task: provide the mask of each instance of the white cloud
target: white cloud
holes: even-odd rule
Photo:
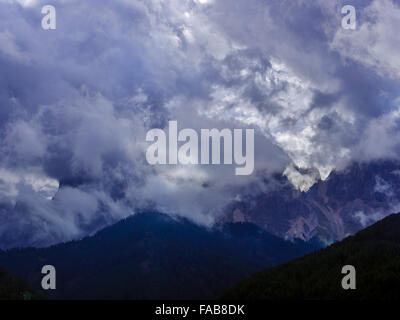
[[[400,43],[396,26],[400,25],[400,6],[391,0],[373,0],[370,5],[358,12],[359,25],[356,30],[347,30],[339,28],[331,44],[331,48],[339,53],[345,58],[355,60],[363,64],[377,73],[383,76],[387,75],[400,80],[400,58],[398,54],[400,50]]]

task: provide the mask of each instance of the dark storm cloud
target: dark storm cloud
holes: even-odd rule
[[[43,245],[81,237],[140,209],[151,207],[167,212],[187,216],[201,223],[210,224],[216,215],[248,185],[254,186],[268,174],[285,171],[291,177],[290,168],[296,167],[305,175],[292,181],[296,185],[309,186],[319,174],[306,175],[316,168],[325,176],[335,167],[354,159],[371,159],[396,156],[398,132],[399,104],[397,87],[400,73],[395,55],[388,50],[395,38],[390,31],[380,34],[383,25],[395,23],[398,6],[388,0],[380,7],[374,1],[359,3],[360,27],[353,36],[340,29],[340,1],[262,1],[258,0],[126,1],[54,1],[57,12],[57,30],[45,31],[40,28],[42,1],[29,0],[9,1],[1,0],[0,5],[0,204],[0,246]],[[149,167],[145,160],[145,133],[151,127],[165,127],[169,119],[178,120],[179,128],[256,128],[256,174],[250,177],[235,178],[230,167]],[[365,48],[370,40],[362,27],[363,22],[376,36],[376,45]],[[374,135],[376,131],[389,140],[376,148]],[[386,17],[373,18],[377,11]],[[356,34],[365,41],[357,41]]]
[[[278,59],[291,69],[312,92],[311,103],[307,102],[307,106],[301,108],[301,101],[285,116],[280,118],[280,122],[290,133],[290,126],[296,134],[302,133],[300,128],[318,128],[317,123],[333,111],[336,113],[335,121],[341,131],[332,132],[324,141],[318,131],[313,132],[313,138],[304,138],[305,142],[312,142],[309,148],[322,150],[321,156],[316,152],[305,158],[303,151],[293,150],[292,158],[303,166],[331,166],[329,154],[337,153],[341,147],[355,147],[365,139],[364,134],[371,120],[377,119],[390,112],[398,111],[398,79],[388,78],[384,63],[385,57],[379,54],[380,47],[386,46],[385,55],[394,62],[393,67],[397,65],[394,56],[396,44],[393,27],[399,7],[392,1],[374,2],[356,2],[359,30],[352,33],[341,28],[341,2],[311,1],[271,1],[267,3],[260,1],[239,1],[233,6],[227,1],[216,1],[216,10],[211,13],[217,22],[228,36],[237,41],[239,45],[251,47]],[[376,36],[374,44],[356,42],[358,36],[368,39],[363,30],[368,27]],[[370,57],[364,60],[356,54],[352,57],[346,53],[350,50],[355,51],[370,50]],[[352,43],[347,47],[342,47],[338,41],[343,35],[351,37]],[[288,81],[282,81],[277,93],[288,92]],[[275,106],[271,100],[274,91],[267,93],[268,98],[263,100],[265,104]],[[247,90],[251,97],[258,96],[257,91]],[[350,148],[343,148],[343,153],[351,153]],[[347,154],[348,160],[354,156]],[[371,68],[372,63],[377,64]],[[374,52],[375,47],[379,48]]]

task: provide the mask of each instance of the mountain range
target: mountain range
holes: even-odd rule
[[[324,180],[319,179],[307,192],[301,192],[294,188],[287,178],[281,174],[274,175],[270,178],[264,180],[264,188],[269,191],[260,193],[248,193],[239,200],[231,203],[226,209],[226,213],[221,220],[222,222],[233,221],[251,222],[270,233],[283,238],[308,240],[317,237],[327,245],[353,234],[393,212],[400,210],[400,163],[393,161],[380,161],[367,163],[354,163],[342,170],[335,170]]]
[[[56,292],[44,293],[51,298],[60,299],[164,299],[181,299],[214,298],[219,296],[232,285],[258,271],[278,265],[346,238],[338,244],[338,249],[350,242],[347,237],[383,218],[398,206],[400,190],[400,163],[386,161],[366,164],[354,164],[345,170],[332,172],[326,180],[320,180],[305,192],[297,191],[283,174],[276,174],[264,181],[269,192],[259,193],[246,192],[244,196],[228,205],[225,215],[212,227],[207,228],[196,224],[187,219],[155,212],[138,213],[101,230],[92,236],[44,248],[16,248],[6,251],[0,251],[0,264],[13,275],[2,278],[18,277],[27,280],[33,289],[40,292],[41,270],[43,265],[50,264],[56,266],[58,283]],[[354,254],[361,252],[372,259],[381,259],[370,248],[380,251],[382,239],[371,238],[369,242],[358,242]],[[338,280],[337,268],[346,261],[341,258],[343,254],[340,249],[335,257],[329,260],[329,265],[335,273],[330,275],[329,286]],[[305,267],[313,271],[313,264],[309,263]],[[389,233],[398,231],[390,228]]]
[[[44,265],[52,265],[56,268],[57,280],[57,289],[52,292],[42,292],[48,297],[54,299],[181,299],[214,298],[220,295],[236,282],[264,268],[276,265],[302,255],[320,247],[318,242],[287,241],[269,234],[251,223],[232,223],[210,229],[199,226],[185,219],[172,217],[156,212],[147,212],[134,215],[100,231],[93,236],[82,239],[45,248],[34,248],[14,249],[0,253],[0,264],[11,273],[29,281],[33,288],[39,292],[42,277],[41,270]]]
[[[395,300],[400,299],[400,214],[393,214],[341,241],[319,250],[317,243],[288,242],[270,235],[250,223],[229,224],[219,229],[208,230],[197,226],[188,221],[153,212],[137,214],[99,232],[95,236],[46,248],[15,249],[0,253],[0,264],[8,269],[9,273],[0,267],[0,299],[40,299],[44,297],[48,299],[176,299],[219,298],[230,300]],[[52,263],[57,269],[57,290],[48,293],[40,290],[41,266]],[[341,285],[344,275],[341,268],[346,265],[354,266],[356,273],[356,290],[343,290]]]

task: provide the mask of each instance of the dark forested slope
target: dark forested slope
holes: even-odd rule
[[[46,248],[36,249],[32,248],[11,250],[0,254],[0,265],[5,267],[8,271],[30,281],[35,288],[39,289],[42,276],[41,269],[46,264],[53,265],[57,272],[57,289],[46,293],[49,298],[70,299],[169,299],[176,298],[187,299],[216,297],[238,281],[258,271],[305,254],[317,247],[303,242],[292,243],[271,235],[249,223],[235,223],[209,229],[194,224],[185,219],[174,219],[169,216],[158,213],[140,213],[104,229],[91,237]]]
[[[394,214],[359,232],[354,236],[349,237],[327,248],[279,266],[262,271],[241,282],[229,290],[223,297],[227,299],[265,299],[269,300],[294,299],[372,299],[386,300],[400,299],[400,214]],[[343,265],[353,265],[356,269],[356,290],[342,290],[341,281],[344,276],[341,272]]]

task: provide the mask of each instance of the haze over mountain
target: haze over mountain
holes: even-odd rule
[[[376,161],[368,163],[356,163],[339,171],[332,172],[326,180],[318,180],[309,190],[302,192],[296,189],[282,172],[266,176],[256,183],[249,183],[235,190],[237,197],[228,202],[216,221],[216,225],[228,222],[249,222],[272,234],[285,239],[299,239],[306,241],[316,237],[326,244],[339,240],[360,230],[400,208],[400,164],[396,161]],[[32,217],[28,216],[29,207],[23,199],[16,201],[13,210],[18,210],[18,215],[8,214],[0,227],[0,249],[29,246],[42,247],[64,241],[65,233],[69,231],[71,224],[65,225],[65,232],[57,229],[49,233],[40,231],[47,225],[45,221],[33,223],[29,222]],[[82,213],[72,222],[76,225],[87,225],[84,209],[91,210],[93,203],[89,199],[77,197],[74,189],[83,187],[87,182],[82,178],[61,181],[59,188],[52,200],[44,200],[43,204],[57,206],[61,203],[75,202],[75,210]],[[99,231],[102,227],[118,222],[118,217],[109,217],[111,208],[105,202],[97,208],[97,219],[91,221],[90,228]],[[120,216],[134,214],[130,208]],[[119,188],[117,188],[111,192],[118,197]],[[21,215],[25,216],[25,220],[19,221]],[[5,214],[9,207],[3,208]],[[49,220],[58,218],[48,216]],[[309,172],[303,174],[314,174]]]
[[[400,163],[395,161],[381,161],[369,163],[355,163],[341,171],[333,171],[325,181],[320,180],[306,192],[300,192],[291,185],[283,175],[276,175],[271,179],[265,180],[266,193],[254,195],[248,192],[239,200],[229,205],[227,214],[222,221],[245,221],[252,222],[271,233],[284,238],[297,238],[306,240],[317,237],[327,244],[339,240],[358,231],[379,220],[392,212],[400,209]]]

